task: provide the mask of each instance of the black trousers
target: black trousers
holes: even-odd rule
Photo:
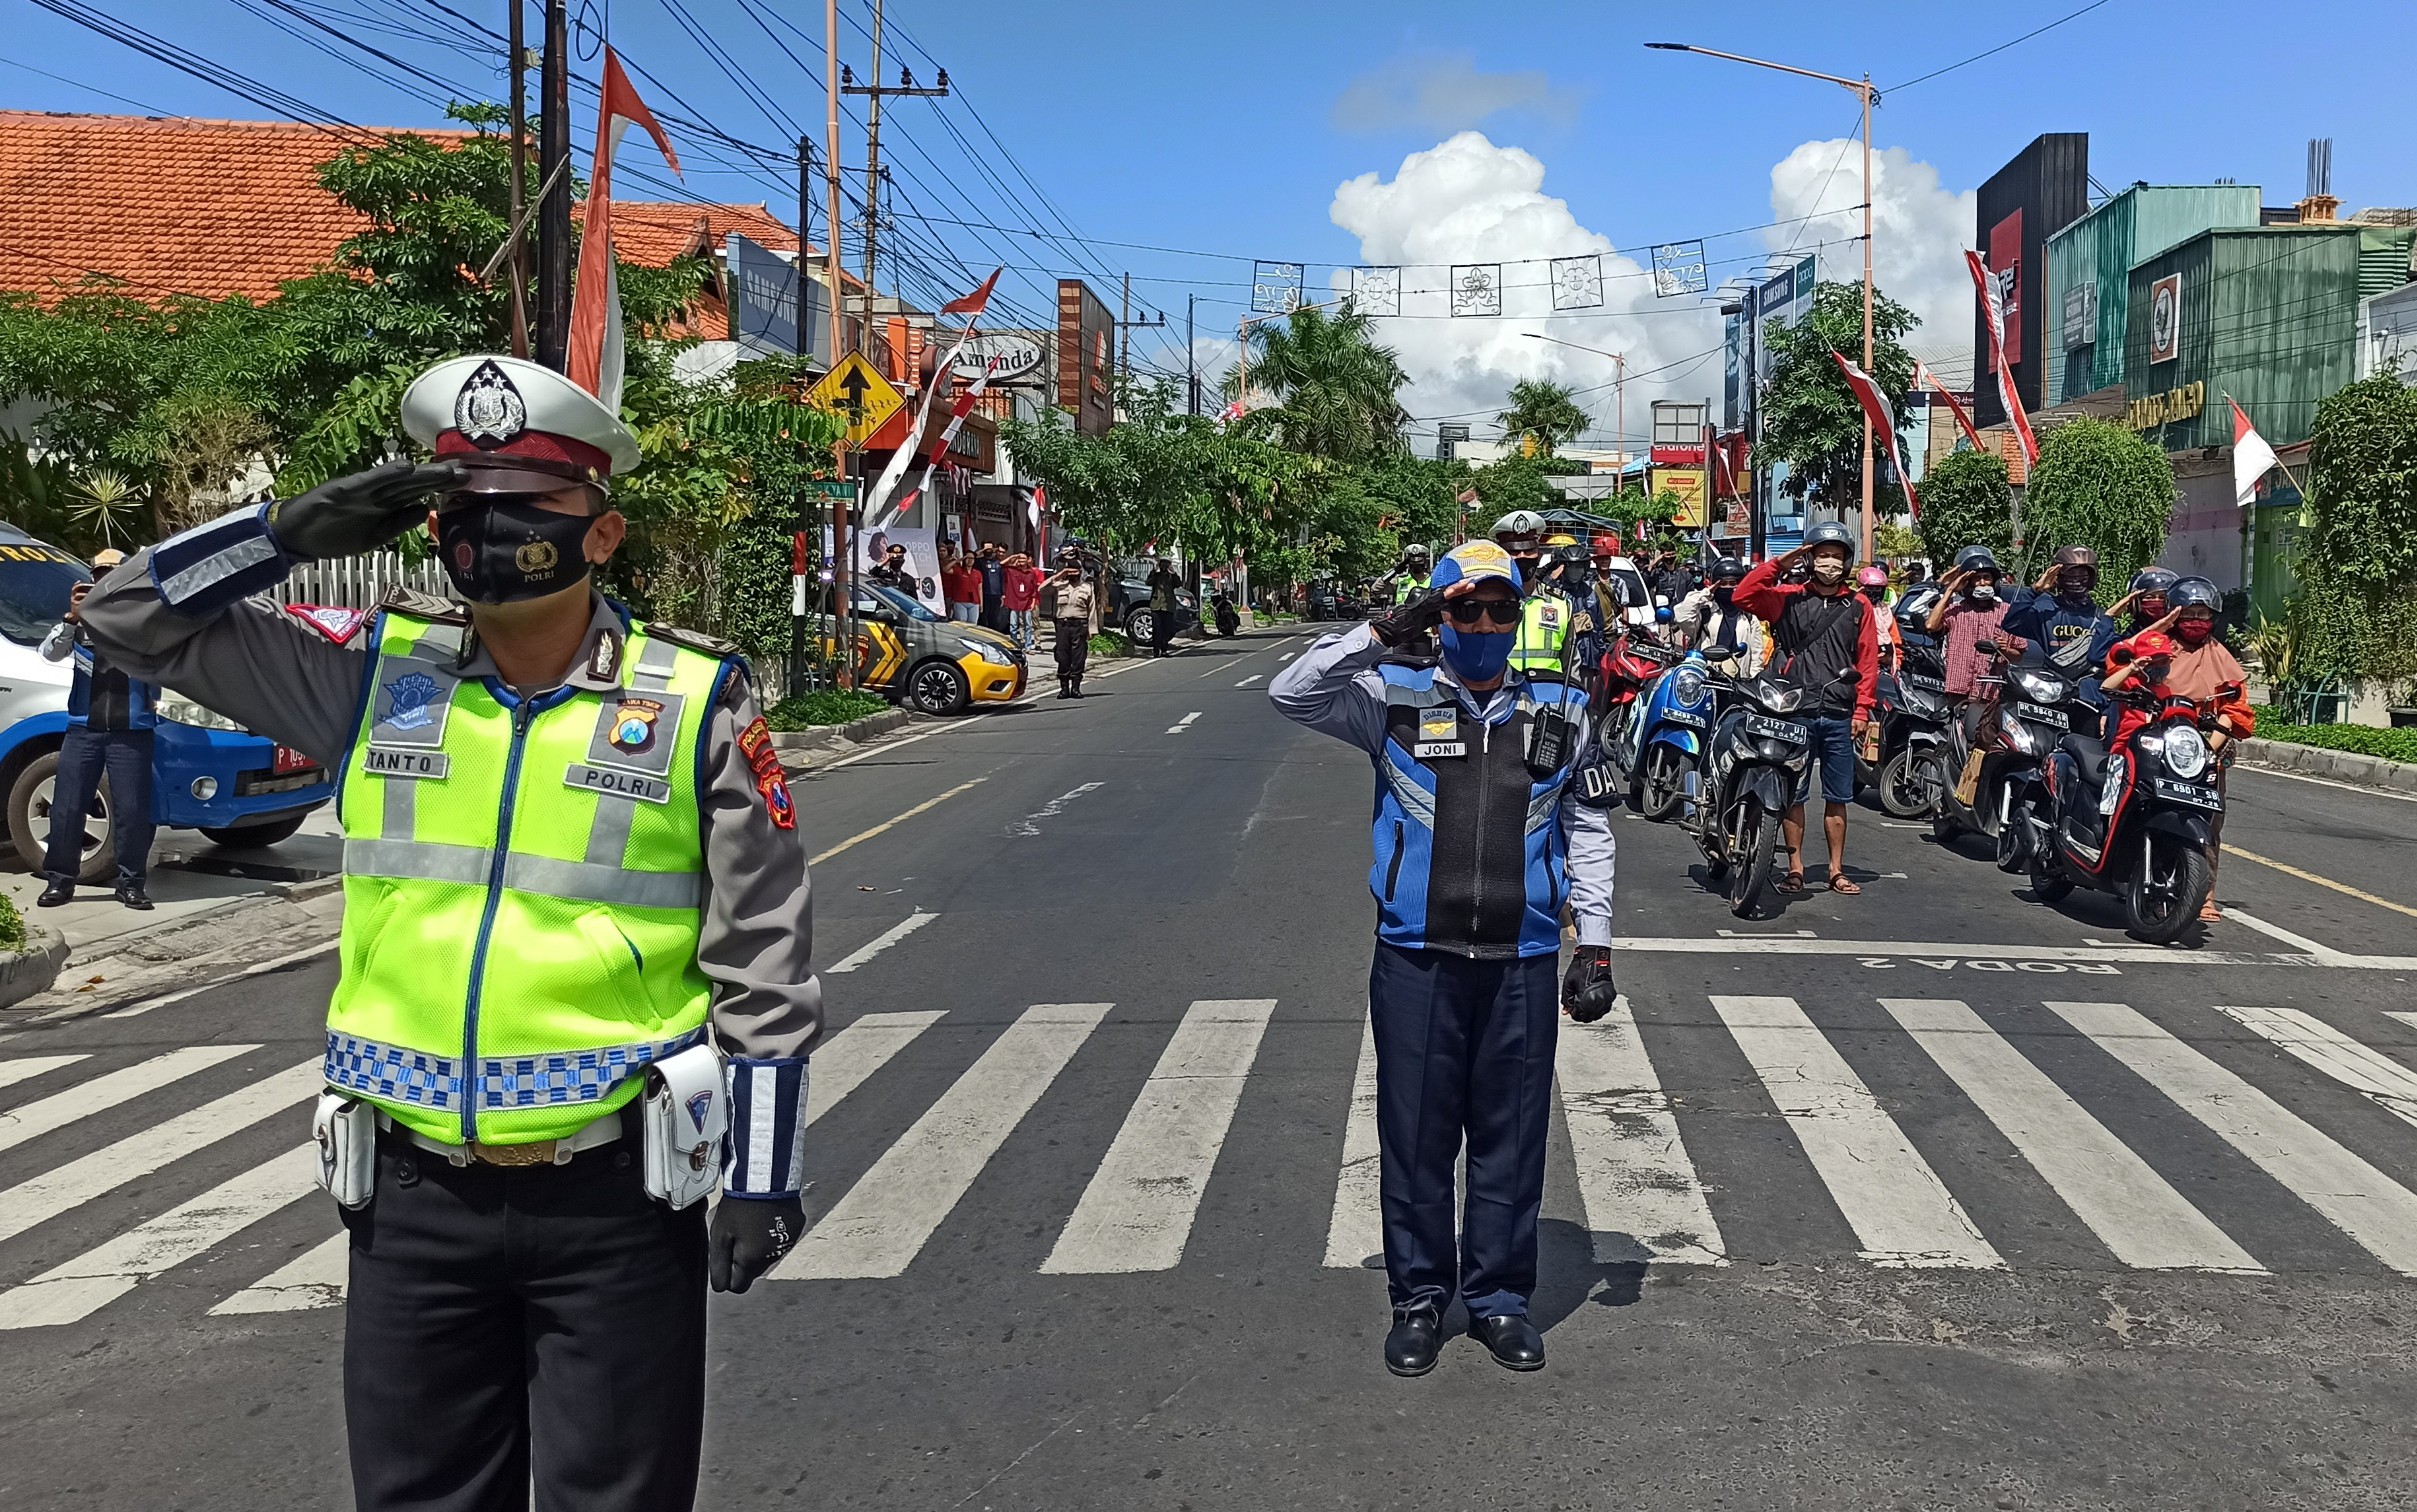
[[[458,1167],[391,1135],[381,1137],[377,1193],[367,1207],[344,1215],[351,1241],[344,1366],[345,1409],[357,1507],[374,1512],[681,1512],[694,1504],[703,1416],[706,1295],[705,1204],[674,1212],[643,1194],[634,1130],[618,1142],[580,1153],[563,1167]]]
[[[155,836],[152,783],[155,734],[149,729],[101,730],[75,726],[66,730],[53,783],[53,805],[43,870],[50,880],[75,882],[80,869],[86,817],[105,769],[110,783],[112,799],[110,815],[118,885],[140,885],[146,880],[148,855]]]
[[[1538,1233],[1558,1027],[1558,956],[1479,961],[1433,950],[1410,950],[1378,942],[1371,970],[1370,1007],[1377,1066],[1380,1201],[1390,1298],[1394,1309],[1442,1312],[1457,1295],[1473,1318],[1524,1314],[1537,1283]],[[1466,1217],[1456,1214],[1455,1172],[1466,1145]]]
[[[1090,633],[1088,619],[1056,619],[1054,641],[1057,674],[1062,683],[1079,683],[1087,666]]]
[[[1165,656],[1171,643],[1175,628],[1175,612],[1171,610],[1153,611],[1152,620],[1152,647],[1154,654]]]

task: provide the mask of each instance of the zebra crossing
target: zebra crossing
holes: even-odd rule
[[[1962,999],[1876,998],[1865,1004],[1937,1076],[1964,1116],[1982,1121],[2064,1211],[2047,1244],[2087,1267],[2254,1274],[2289,1268],[2224,1226],[2251,1172],[2383,1271],[2417,1276],[2417,1074],[2397,1014],[2325,1019],[2292,1006],[2216,1005],[2149,1012],[2115,1001],[2026,1003],[2072,1043],[2056,1054]],[[1068,1077],[1116,1008],[1108,1002],[1037,1003],[996,1024],[941,1009],[864,1014],[832,1037],[814,1058],[808,1123],[919,1084],[940,1089],[898,1132],[810,1193],[808,1230],[769,1279],[775,1283],[907,1278],[978,1187],[1002,1174],[1018,1132],[1076,1099],[1114,1135],[1038,1175],[1047,1251],[1036,1272],[1055,1277],[1151,1275],[1183,1268],[1217,1184],[1263,1180],[1257,1156],[1269,1139],[1336,1144],[1330,1187],[1275,1196],[1296,1226],[1300,1264],[1359,1269],[1381,1250],[1374,1042],[1362,1023],[1349,1081],[1329,1094],[1342,1124],[1288,1129],[1246,1119],[1254,1078],[1277,1070],[1266,1048],[1279,1031],[1339,1033],[1329,1017],[1288,1024],[1278,998],[1194,1000],[1164,1032],[1147,1072],[1098,1105]],[[1561,1029],[1556,1106],[1567,1152],[1548,1175],[1547,1207],[1582,1213],[1596,1262],[1720,1268],[1741,1257],[1722,1230],[1764,1222],[1742,1203],[1715,1120],[1775,1120],[1787,1138],[1755,1146],[1842,1221],[1861,1260],[1879,1267],[1998,1272],[2037,1262],[2043,1241],[1988,1205],[1991,1193],[1907,1107],[1915,1088],[1873,1079],[1870,1047],[1851,1057],[1834,1012],[1776,995],[1709,995],[1681,1015],[1699,1050],[1677,1050],[1671,1010],[1642,1022],[1627,1002],[1598,1025]],[[259,1044],[190,1045],[113,1064],[107,1053],[29,1053],[0,1060],[0,1152],[16,1151],[0,1189],[0,1334],[120,1316],[141,1289],[215,1257],[250,1256],[259,1273],[216,1262],[206,1315],[238,1319],[331,1308],[343,1299],[347,1250],[334,1213],[311,1187],[315,1151],[301,1140],[248,1165],[235,1145],[300,1125],[320,1078],[315,1058],[215,1091]],[[246,1236],[301,1203],[318,1233],[300,1245],[254,1245]],[[1734,1064],[1726,1106],[1696,1095],[1704,1035]],[[2144,1148],[2124,1135],[2149,1103],[2193,1138]],[[141,1178],[232,1155],[240,1168],[205,1189]],[[129,1102],[190,1094],[188,1107],[103,1133]],[[2194,1146],[2235,1156],[2220,1172],[2187,1168]],[[2106,1076],[2073,1077],[2073,1053],[2099,1055]],[[2387,1044],[2369,1044],[2352,1030],[2365,1021]],[[164,1207],[138,1212],[155,1184]]]

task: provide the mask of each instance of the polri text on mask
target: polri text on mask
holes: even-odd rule
[[[490,503],[463,504],[438,515],[439,556],[453,584],[470,602],[500,604],[545,596],[577,584],[588,576],[591,567],[584,554],[584,540],[596,516],[560,514],[529,498],[503,496]]]

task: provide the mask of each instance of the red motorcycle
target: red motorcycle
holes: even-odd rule
[[[1623,788],[1627,782],[1625,734],[1645,689],[1679,659],[1682,653],[1622,630],[1599,657],[1592,708],[1601,749]]]
[[[2031,891],[2041,901],[2054,903],[2080,885],[2117,895],[2124,905],[2128,934],[2147,943],[2170,944],[2196,922],[2212,887],[2211,840],[2225,802],[2215,780],[2217,758],[2205,732],[2215,729],[2217,704],[2124,688],[2113,698],[2152,716],[2111,750],[2098,739],[2067,733],[2046,766],[2047,815],[2023,808],[2024,823],[2039,824],[2052,816],[2053,832],[2031,836]]]

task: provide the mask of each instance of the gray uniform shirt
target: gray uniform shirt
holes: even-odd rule
[[[812,910],[803,831],[775,824],[736,737],[758,717],[758,703],[746,677],[731,677],[705,724],[700,808],[705,886],[697,962],[714,986],[711,1017],[716,1039],[731,1055],[754,1060],[804,1057],[822,1033],[820,985],[811,971]],[[146,549],[98,582],[81,607],[80,622],[93,645],[134,677],[167,685],[259,733],[339,770],[353,742],[370,655],[367,636],[342,647],[264,602],[248,599],[214,617],[189,617],[169,609],[157,598]],[[626,669],[620,615],[598,595],[581,655],[564,683],[600,693],[619,689]],[[491,656],[470,636],[458,671],[466,680],[497,675]]]

